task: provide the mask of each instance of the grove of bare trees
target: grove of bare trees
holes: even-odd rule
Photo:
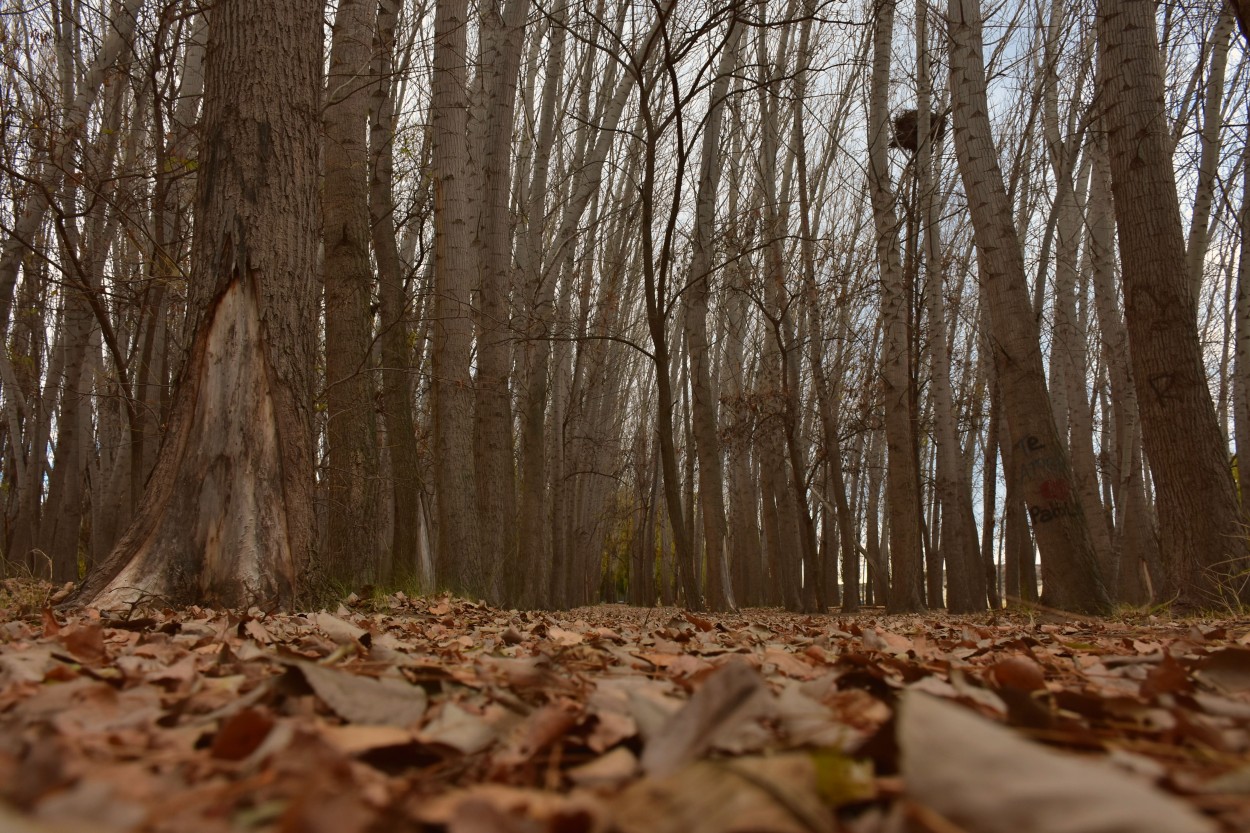
[[[605,601],[722,610],[743,606],[980,610],[1020,601],[1101,614],[1120,604],[1230,609],[1250,602],[1250,541],[1238,460],[1250,455],[1250,91],[1244,11],[1238,2],[825,0],[231,0],[6,0],[0,31],[0,546],[6,571],[77,582],[79,602],[292,606],[376,587],[450,591],[512,607],[568,607]]]

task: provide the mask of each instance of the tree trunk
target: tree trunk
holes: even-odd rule
[[[478,154],[482,180],[481,205],[477,224],[478,292],[477,382],[474,433],[478,509],[482,551],[490,577],[484,590],[495,603],[517,604],[522,594],[522,573],[517,562],[517,510],[510,383],[511,347],[508,295],[512,281],[512,252],[509,210],[512,143],[517,84],[528,4],[522,0],[492,0],[481,5],[482,67],[485,123],[479,131],[483,144]]]
[[[413,410],[412,373],[413,353],[409,339],[409,303],[405,289],[405,269],[397,246],[393,189],[393,166],[395,131],[394,64],[395,36],[400,0],[379,0],[373,48],[374,83],[370,113],[370,147],[371,169],[369,208],[373,245],[378,271],[378,296],[382,368],[380,376],[382,405],[390,460],[393,531],[389,549],[394,577],[401,582],[416,580],[420,574],[419,543],[423,520],[421,467]]]
[[[869,117],[869,179],[876,233],[876,248],[881,278],[881,314],[884,333],[880,375],[884,404],[887,447],[887,510],[890,515],[891,580],[888,607],[891,612],[908,612],[921,610],[922,555],[921,550],[919,477],[910,391],[908,310],[910,295],[900,259],[893,191],[889,175],[888,148],[891,131],[888,101],[895,0],[877,0],[875,17],[875,39]]]
[[[476,503],[476,476],[473,451],[473,382],[470,369],[473,326],[469,300],[476,257],[472,247],[468,182],[467,95],[467,54],[468,0],[438,0],[436,7],[431,111],[432,129],[432,171],[435,200],[435,296],[432,335],[433,376],[431,383],[434,424],[434,482],[438,510],[437,577],[440,586],[480,596],[489,584],[480,542]]]
[[[1158,534],[1146,495],[1144,480],[1139,407],[1130,366],[1128,334],[1121,313],[1115,272],[1116,258],[1109,164],[1104,141],[1094,141],[1090,149],[1093,167],[1089,205],[1089,243],[1096,314],[1108,373],[1114,423],[1114,447],[1107,453],[1111,464],[1107,477],[1113,480],[1116,512],[1112,545],[1114,572],[1108,576],[1117,601],[1143,605],[1151,601],[1143,578],[1149,566],[1159,564]]]
[[[1006,413],[1013,460],[1020,473],[1020,490],[1041,549],[1046,604],[1089,614],[1108,611],[1109,602],[1086,519],[1076,495],[1066,448],[1056,428],[1047,391],[1037,323],[1030,305],[1023,256],[990,129],[981,30],[981,16],[979,0],[950,0],[948,17],[955,147],[974,229],[980,276],[985,287],[997,376]]]
[[[83,584],[77,598],[103,607],[156,598],[169,605],[196,603],[237,607],[294,603],[300,574],[313,544],[312,372],[315,365],[318,157],[322,40],[321,4],[309,0],[223,0],[208,10],[208,50],[201,135],[201,169],[214,175],[199,177],[192,265],[192,340],[166,436],[139,512],[111,556]]]
[[[1232,3],[1224,3],[1209,41],[1210,52],[1209,73],[1203,97],[1202,120],[1200,135],[1200,152],[1195,189],[1195,197],[1186,244],[1186,264],[1190,288],[1196,305],[1200,297],[1204,267],[1209,241],[1209,222],[1215,194],[1221,145],[1220,130],[1223,120],[1222,106],[1224,101],[1226,68],[1234,17]]]
[[[1143,445],[1154,477],[1167,582],[1164,593],[1183,607],[1193,609],[1250,600],[1244,580],[1248,558],[1245,531],[1229,465],[1227,445],[1220,432],[1205,373],[1193,294],[1188,279],[1185,245],[1164,111],[1163,69],[1155,33],[1154,4],[1145,0],[1102,0],[1098,18],[1102,65],[1101,83],[1123,272],[1126,324],[1142,422]]]
[[[324,577],[340,590],[390,579],[390,553],[381,547],[380,484],[371,352],[373,338],[371,304],[373,277],[369,256],[368,157],[366,139],[371,86],[367,74],[373,63],[372,47],[377,13],[376,0],[340,0],[333,28],[325,110],[324,184],[323,188],[325,305],[326,388],[326,537],[320,559]]]
[[[712,266],[713,231],[716,197],[720,187],[721,172],[720,145],[725,97],[728,91],[731,73],[738,61],[738,46],[744,27],[732,20],[716,76],[710,92],[710,105],[704,128],[696,203],[695,225],[686,299],[685,325],[691,368],[693,430],[699,470],[699,498],[701,502],[707,573],[707,599],[709,610],[720,611],[735,608],[733,590],[729,582],[725,552],[727,530],[724,501],[724,478],[716,402],[712,388],[711,359],[707,330],[707,314]]]
[[[919,0],[917,8],[918,87],[917,125],[918,149],[914,160],[921,226],[923,231],[926,286],[925,299],[928,321],[934,419],[934,440],[937,455],[935,486],[941,508],[941,549],[946,565],[946,606],[951,612],[960,613],[986,609],[985,575],[978,550],[971,489],[957,437],[958,414],[953,399],[944,284],[944,274],[937,197],[932,168],[933,144],[927,25],[927,0]],[[930,597],[930,607],[939,607],[939,595]]]

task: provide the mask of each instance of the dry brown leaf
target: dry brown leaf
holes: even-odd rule
[[[908,795],[974,833],[1214,833],[1216,826],[1179,801],[1108,765],[1050,751],[960,707],[923,694],[909,692],[903,696],[897,732],[902,755],[902,772]]]
[[[53,649],[48,645],[35,645],[16,650],[10,650],[0,655],[0,687],[22,682],[33,683],[42,682],[51,670],[60,664],[53,656]]]
[[[1242,693],[1250,691],[1250,648],[1228,647],[1212,652],[1201,664],[1196,676],[1220,690],[1231,693]]]
[[[361,628],[339,617],[325,611],[321,611],[308,616],[309,621],[334,642],[339,645],[357,643],[368,645],[368,632]]]
[[[282,815],[278,829],[280,833],[367,833],[376,818],[376,813],[366,806],[354,793],[347,791],[328,792],[309,792],[297,797]]]
[[[737,724],[756,718],[761,703],[767,697],[768,691],[758,673],[743,661],[731,660],[713,675],[708,676],[686,705],[666,723],[662,731],[648,741],[641,760],[642,769],[651,776],[662,776],[672,773],[685,764],[696,759],[710,749],[718,735],[732,730]]]
[[[497,784],[483,784],[439,796],[420,805],[414,814],[416,820],[425,824],[451,828],[468,813],[478,818],[478,808],[485,805],[499,812],[491,818],[524,819],[535,823],[537,830],[573,830],[595,833],[606,829],[605,812],[601,802],[585,792],[563,797],[552,793]],[[470,826],[468,830],[481,829]]]
[[[1028,692],[1043,690],[1046,686],[1044,671],[1040,664],[1026,656],[1016,655],[998,661],[990,667],[989,675],[996,687]]]
[[[104,641],[103,627],[97,623],[71,625],[58,632],[57,638],[74,658],[85,665],[93,666],[107,662],[108,656]]]
[[[235,714],[224,722],[214,738],[211,748],[211,753],[214,758],[232,761],[240,761],[252,754],[263,742],[273,728],[275,723],[271,715],[261,709],[245,709]]]
[[[301,675],[321,700],[343,719],[355,723],[404,727],[416,725],[425,714],[428,700],[425,690],[402,679],[391,677],[373,678],[309,662],[293,661],[288,666]]]
[[[473,754],[486,748],[494,742],[497,736],[496,727],[483,715],[467,711],[453,702],[447,702],[427,725],[419,731],[418,737],[422,742],[442,745],[466,754]]]
[[[603,755],[596,758],[587,763],[571,768],[567,774],[572,782],[581,786],[602,788],[620,786],[635,776],[639,770],[638,760],[634,753],[624,746],[620,746]]]
[[[318,727],[319,733],[330,745],[345,755],[356,756],[378,749],[403,746],[414,742],[416,736],[412,730],[386,725],[358,725],[353,724],[339,726],[323,725]]]
[[[694,763],[665,778],[646,778],[623,791],[611,803],[614,828],[624,833],[816,833],[834,829],[831,811],[819,797],[816,767],[808,756],[790,755]]]
[[[528,715],[510,731],[500,750],[493,756],[496,767],[513,767],[526,762],[538,752],[564,736],[576,724],[581,712],[569,702],[546,704]]]

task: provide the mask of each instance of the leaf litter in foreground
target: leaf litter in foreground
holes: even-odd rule
[[[338,833],[515,831],[519,833],[825,831],[860,833],[1194,833],[1250,831],[1250,687],[1246,686],[1250,631],[1245,622],[1102,622],[1019,616],[804,616],[763,609],[715,616],[609,606],[560,613],[504,611],[448,597],[425,599],[394,595],[365,602],[351,598],[333,614],[277,615],[260,611],[150,610],[122,621],[91,609],[60,617],[38,609],[7,611],[0,631],[0,831],[99,830],[108,833]]]

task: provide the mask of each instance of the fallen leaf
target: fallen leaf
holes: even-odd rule
[[[995,663],[990,667],[989,676],[996,687],[1028,692],[1037,691],[1045,689],[1045,678],[1043,668],[1035,661],[1023,655],[1008,657]]]
[[[670,718],[662,731],[648,742],[641,759],[642,769],[651,776],[662,776],[672,773],[685,764],[694,760],[711,748],[717,734],[732,728],[735,724],[755,718],[757,705],[768,693],[759,673],[743,662],[733,659],[715,673],[707,677],[685,706]]]
[[[274,726],[274,719],[267,713],[258,709],[245,709],[227,719],[216,734],[211,747],[212,756],[221,760],[239,761],[248,757],[261,745]]]
[[[788,755],[699,762],[686,767],[667,777],[648,777],[622,791],[611,804],[613,827],[622,833],[810,833],[835,829],[831,812],[819,795],[816,766],[807,755]]]
[[[373,678],[309,662],[293,661],[288,666],[301,675],[321,700],[343,719],[353,723],[395,726],[413,726],[421,720],[427,708],[427,694],[423,688],[413,685],[402,679],[390,677]]]
[[[19,682],[37,683],[42,682],[51,670],[60,664],[53,656],[53,649],[48,645],[29,646],[24,650],[7,652],[0,655],[0,686],[6,686]]]
[[[583,786],[608,787],[618,786],[632,778],[637,774],[639,766],[637,757],[626,747],[620,746],[603,755],[598,757],[587,763],[570,769],[567,774],[573,783]]]
[[[75,625],[62,629],[58,634],[58,639],[72,656],[85,665],[98,665],[105,662],[108,658],[103,636],[103,628],[97,623]]]
[[[418,737],[422,742],[446,746],[465,754],[472,754],[487,748],[496,738],[496,729],[484,716],[470,712],[451,702],[447,702],[433,719],[418,733]]]
[[[394,726],[378,725],[353,725],[332,726],[328,725],[319,727],[320,734],[333,747],[345,755],[356,756],[378,749],[404,746],[414,742],[415,738],[413,731]]]
[[[897,736],[902,753],[901,771],[909,796],[974,833],[1215,833],[1214,824],[1177,800],[1105,764],[1054,752],[1027,740],[960,707],[923,694],[909,692],[902,696]]]
[[[367,631],[341,618],[324,611],[320,611],[309,616],[309,621],[334,642],[339,645],[357,643],[364,645],[368,648],[369,643]]]
[[[56,636],[61,630],[61,626],[51,608],[45,606],[42,611],[43,631],[44,638]]]
[[[1196,674],[1202,680],[1225,692],[1236,693],[1250,691],[1250,648],[1230,647],[1212,652],[1201,664]]]
[[[501,749],[495,754],[494,761],[496,766],[517,766],[533,757],[537,752],[563,737],[579,718],[580,710],[568,703],[549,703],[529,714],[510,732]]]

